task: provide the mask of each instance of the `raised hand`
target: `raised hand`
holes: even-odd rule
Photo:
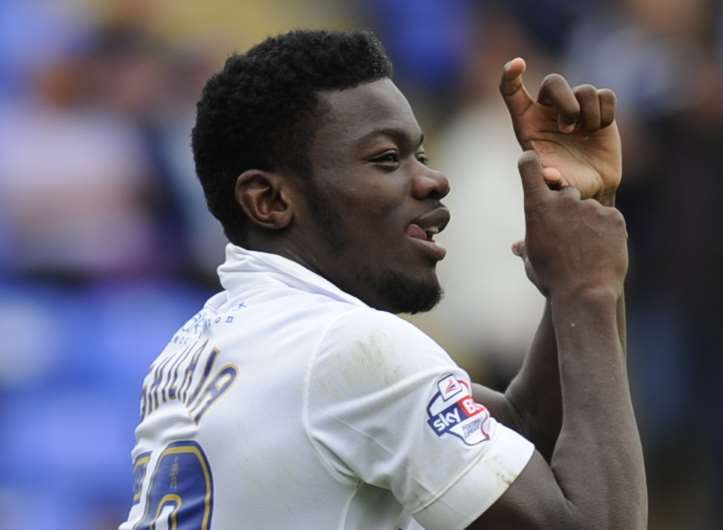
[[[628,262],[624,216],[616,209],[592,200],[582,200],[580,192],[574,187],[566,187],[559,191],[549,189],[544,177],[540,157],[533,151],[526,151],[519,159],[519,170],[522,178],[526,224],[526,236],[524,244],[516,249],[527,261],[533,274],[531,278],[540,290],[551,295],[575,295],[587,291],[605,292],[617,296],[621,295]]]
[[[583,198],[595,198],[604,204],[611,205],[622,176],[622,161],[620,137],[615,120],[616,97],[613,91],[608,89],[597,89],[591,85],[581,85],[571,89],[566,79],[558,74],[550,74],[542,81],[537,100],[532,99],[524,84],[522,77],[526,69],[525,61],[519,57],[505,64],[500,85],[501,93],[510,113],[515,133],[523,150],[533,150],[538,154],[543,167],[544,178],[550,187],[575,186]]]

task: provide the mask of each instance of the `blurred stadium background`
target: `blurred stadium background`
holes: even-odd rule
[[[499,388],[509,380],[529,344],[543,299],[526,283],[521,265],[509,250],[510,243],[524,236],[516,161],[519,152],[496,88],[502,63],[521,54],[529,63],[528,85],[535,86],[545,72],[560,71],[575,84],[589,82],[617,90],[625,152],[625,175],[618,202],[629,222],[632,263],[628,289],[631,366],[648,465],[652,529],[723,529],[723,238],[723,4],[718,0],[367,0],[347,1],[213,0],[195,1],[1,0],[0,5],[0,337],[0,527],[4,530],[103,530],[115,528],[127,513],[131,492],[130,457],[142,375],[172,333],[217,287],[214,268],[221,261],[224,241],[218,224],[208,215],[193,170],[188,138],[203,81],[233,49],[242,51],[265,36],[295,27],[372,28],[381,36],[396,65],[397,81],[410,99],[427,134],[432,161],[451,176],[453,221],[442,239],[451,250],[441,269],[448,296],[437,311],[414,320],[447,348],[478,380]]]

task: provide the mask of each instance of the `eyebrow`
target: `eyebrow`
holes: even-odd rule
[[[365,134],[354,142],[358,144],[361,144],[377,136],[385,136],[390,138],[398,143],[403,143],[411,145],[414,145],[414,141],[407,131],[403,129],[390,127],[381,127],[373,130]],[[421,132],[415,146],[417,148],[423,144],[424,140],[424,133]]]

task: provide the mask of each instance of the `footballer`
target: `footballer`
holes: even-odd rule
[[[620,138],[615,120],[615,94],[589,85],[572,87],[559,74],[546,77],[534,99],[523,84],[525,62],[517,57],[502,68],[500,88],[523,152],[519,161],[526,221],[526,239],[514,248],[548,302],[531,349],[518,375],[503,394],[477,385],[433,339],[395,315],[431,310],[441,297],[436,267],[447,251],[436,239],[451,218],[443,200],[450,190],[449,178],[428,164],[423,132],[406,98],[393,82],[392,67],[379,41],[370,33],[297,30],[265,40],[242,54],[233,54],[204,87],[191,140],[196,167],[210,211],[220,221],[229,240],[225,261],[218,269],[222,289],[170,339],[144,380],[133,458],[135,481],[132,507],[120,530],[163,528],[183,530],[284,529],[375,530],[551,530],[641,530],[646,528],[647,500],[642,451],[630,394],[624,336],[623,284],[628,264],[625,221],[613,202],[622,174]]]

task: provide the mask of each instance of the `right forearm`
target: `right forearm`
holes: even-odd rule
[[[631,400],[625,359],[616,310],[618,301],[613,294],[599,293],[552,297],[551,310],[557,339],[563,411],[563,423],[559,439],[552,456],[551,465],[560,486],[576,514],[584,518],[588,528],[636,530],[645,528],[647,515],[645,479],[642,451]]]

